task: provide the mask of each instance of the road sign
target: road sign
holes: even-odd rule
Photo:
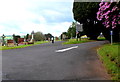
[[[114,31],[110,31],[111,39],[111,46],[113,42],[113,36],[112,38],[113,32]]]
[[[110,31],[110,35],[113,35],[113,31]]]
[[[80,31],[81,33],[83,30],[83,25],[82,24],[78,24],[77,22],[76,27],[76,32]]]

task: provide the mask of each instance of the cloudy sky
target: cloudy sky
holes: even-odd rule
[[[31,33],[32,30],[36,31],[40,31],[45,34],[48,33],[50,33],[54,35],[55,36],[59,36],[62,32],[67,31],[67,30],[71,24],[72,21],[74,21],[72,12],[73,0],[66,0],[68,1],[62,0],[0,0],[0,34],[1,36],[4,32],[5,35],[10,35],[14,34],[19,35],[26,35],[27,33]]]

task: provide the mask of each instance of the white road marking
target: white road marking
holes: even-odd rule
[[[75,47],[72,47],[60,50],[56,50],[55,52],[63,52],[69,50],[76,48],[78,48],[78,46],[73,46]]]

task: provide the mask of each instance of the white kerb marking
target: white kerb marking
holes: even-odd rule
[[[56,50],[55,52],[62,52],[70,50],[76,48],[78,48],[78,46],[73,46],[75,47],[72,47],[60,50]]]

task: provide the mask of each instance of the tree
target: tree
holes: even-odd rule
[[[116,28],[114,27],[120,27],[120,23],[119,25],[120,22],[117,20],[120,20],[120,14],[119,16],[120,12],[119,14],[120,10],[120,0],[119,3],[118,1],[116,5],[116,2],[111,3],[111,5],[108,4],[108,1],[107,3],[103,2],[104,3],[94,2],[74,2],[73,7],[73,11],[74,19],[79,22],[83,24],[83,29],[85,34],[89,37],[94,40],[97,39],[98,35],[102,32],[106,39],[110,41],[110,32],[111,28],[109,28],[107,27],[111,27],[115,28],[113,29],[112,28],[114,34],[113,37],[114,41],[119,41],[119,28]],[[98,18],[103,16],[102,20],[100,21],[98,21]],[[101,5],[100,10],[99,8],[99,4]],[[101,10],[102,8],[106,10]],[[114,12],[109,12],[109,11],[113,11]],[[112,26],[110,25],[108,24],[112,24]],[[103,15],[104,12],[104,17]],[[105,28],[106,26],[107,28]],[[116,15],[118,16],[115,16]],[[109,19],[106,19],[107,18]],[[115,21],[112,21],[113,20]],[[115,23],[116,22],[118,23]]]
[[[74,21],[71,26],[70,24],[70,26],[67,32],[67,35],[69,39],[73,37],[74,39],[76,36],[76,26]]]
[[[25,37],[25,38],[28,43],[29,35],[28,33]]]
[[[100,22],[101,20],[101,22],[104,26],[104,28],[105,26],[108,32],[104,32],[103,31],[104,35],[106,33],[106,35],[109,35],[110,34],[110,30],[113,30],[114,35],[113,33],[113,39],[115,42],[119,41],[119,37],[120,29],[119,31],[120,25],[120,1],[116,2],[112,2],[113,1],[111,0],[111,2],[106,2],[104,1],[106,0],[102,0],[100,4],[99,5],[100,7],[98,12],[97,13],[97,18]],[[107,39],[110,40],[110,35],[109,37],[107,36]]]
[[[68,33],[67,32],[63,32],[61,35],[61,39],[63,40],[68,39]]]
[[[97,2],[83,2],[85,3],[81,2],[76,2],[76,0],[75,1],[73,4],[73,9],[74,19],[79,22],[82,23],[86,22],[88,18],[90,20],[92,20],[90,21],[96,20],[96,16],[95,18],[96,14],[96,13],[99,7],[99,3]],[[94,11],[93,12],[93,10],[94,10]]]
[[[45,40],[45,37],[42,32],[35,32],[34,35],[34,40],[37,41],[41,41]]]
[[[100,25],[98,25],[102,23],[99,23],[99,22],[96,17],[96,13],[99,7],[99,2],[83,2],[85,3],[81,2],[74,2],[73,5],[73,11],[74,19],[80,23],[84,24],[83,25],[83,29],[85,34],[89,37],[90,37],[90,39],[96,40],[98,36],[102,30],[100,29]]]
[[[15,43],[18,43],[18,38],[20,38],[20,36],[18,35],[13,34],[13,41],[14,39]]]
[[[50,37],[50,39],[53,37],[52,34],[49,33],[44,35],[47,41]]]
[[[55,40],[59,40],[59,37],[55,36]]]

